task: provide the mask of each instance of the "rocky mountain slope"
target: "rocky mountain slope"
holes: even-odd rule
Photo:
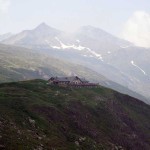
[[[150,88],[150,70],[148,66],[150,65],[150,53],[149,49],[141,48],[135,46],[131,43],[118,38],[100,29],[90,26],[85,26],[81,28],[73,34],[67,34],[63,32],[56,29],[50,27],[44,23],[43,23],[36,28],[32,30],[24,31],[3,41],[3,43],[23,46],[26,47],[31,48],[51,56],[54,57],[59,58],[75,63],[85,66],[104,76],[113,81],[139,93],[148,98],[150,98],[150,94],[148,89]]]
[[[149,126],[150,122],[150,106],[134,98],[130,97],[100,86],[99,88],[88,89],[84,88],[80,89],[74,89],[64,88],[47,85],[45,80],[34,80],[32,81],[19,82],[0,84],[0,149],[13,149],[17,150],[22,149],[52,150],[56,149],[67,150],[73,150],[77,149],[84,150],[111,150],[109,149],[118,150],[150,150],[150,130]]]

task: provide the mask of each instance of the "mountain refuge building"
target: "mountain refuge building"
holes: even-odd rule
[[[79,87],[77,88],[84,87],[90,87],[88,88],[93,87],[98,87],[99,84],[95,83],[91,83],[85,79],[83,78],[79,78],[78,76],[64,77],[59,77],[55,76],[57,77],[52,77],[48,80],[48,84],[53,85],[63,86],[74,87]]]

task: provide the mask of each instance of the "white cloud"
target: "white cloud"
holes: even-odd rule
[[[147,13],[143,11],[138,11],[136,12],[131,16],[127,22],[124,27],[123,34],[123,38],[133,43],[138,46],[145,47],[149,48],[150,46],[150,14]]]
[[[0,15],[2,13],[3,14],[7,13],[9,9],[10,4],[10,0],[0,0]]]

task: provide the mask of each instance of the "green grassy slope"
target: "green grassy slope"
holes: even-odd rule
[[[150,130],[149,126],[150,122],[150,106],[138,100],[103,87],[88,89],[85,88],[81,89],[75,89],[63,88],[47,85],[45,80],[33,80],[29,81],[0,84],[0,149],[12,150],[33,149],[40,149],[47,150],[45,149],[56,150],[97,150],[106,149],[123,150],[123,149],[130,150],[150,150]]]

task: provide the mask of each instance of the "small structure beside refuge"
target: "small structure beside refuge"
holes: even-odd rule
[[[91,83],[83,78],[79,78],[78,76],[73,76],[69,77],[52,77],[48,80],[48,84],[53,85],[63,86],[76,87],[80,88],[81,87],[98,87],[99,84],[95,83]]]

